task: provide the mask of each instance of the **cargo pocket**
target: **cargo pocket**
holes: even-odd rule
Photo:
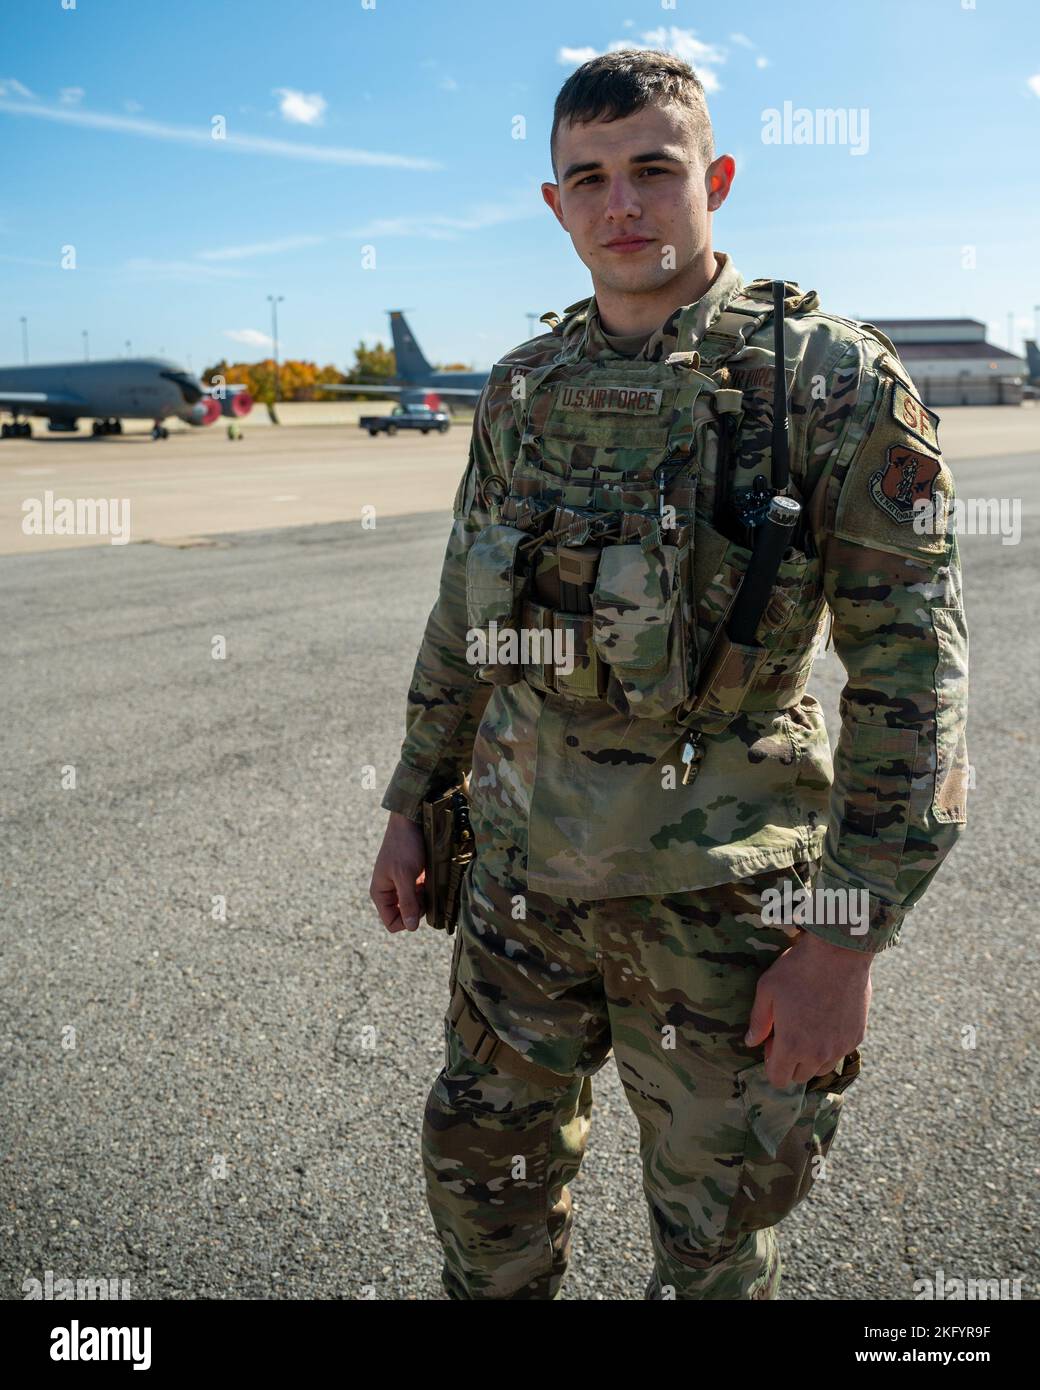
[[[764,1061],[744,1070],[738,1077],[748,1130],[742,1166],[735,1196],[727,1217],[726,1244],[736,1241],[749,1232],[778,1224],[807,1194],[821,1172],[837,1128],[846,1090],[859,1075],[861,1060],[858,1049],[844,1058],[839,1068],[808,1083],[778,1089],[767,1080]]]
[[[684,701],[689,692],[686,607],[680,600],[684,548],[645,538],[642,542],[614,544],[603,549],[592,599],[593,619],[592,639],[600,658],[610,670],[605,699],[623,714],[649,718],[663,718]]]
[[[508,631],[513,630],[512,648],[515,654],[518,637],[515,633],[523,587],[523,578],[518,565],[519,550],[526,533],[509,525],[493,524],[481,530],[469,551],[466,571],[467,641],[477,658],[474,662],[477,678],[495,684],[511,684],[520,678],[520,669],[518,663],[498,661],[499,646]],[[476,639],[477,633],[482,634],[482,640]]]
[[[938,654],[935,672],[937,765],[932,810],[937,820],[946,823],[963,823],[967,821],[968,762],[965,731],[968,690],[968,638],[964,611],[958,608],[938,608],[930,610],[938,645]]]

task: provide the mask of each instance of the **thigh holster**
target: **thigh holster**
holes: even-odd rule
[[[531,1061],[514,1048],[504,1043],[491,1028],[461,986],[456,981],[450,1000],[448,1018],[467,1050],[479,1064],[490,1066],[513,1077],[544,1087],[562,1088],[569,1085],[575,1078],[554,1072]]]

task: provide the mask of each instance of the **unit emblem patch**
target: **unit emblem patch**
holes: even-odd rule
[[[932,502],[935,483],[942,469],[941,460],[894,443],[887,448],[887,465],[874,471],[869,478],[869,490],[873,501],[897,523],[909,523],[913,521],[915,503],[922,501]]]

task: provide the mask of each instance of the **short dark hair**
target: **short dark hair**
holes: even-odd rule
[[[567,79],[556,98],[549,152],[556,177],[555,142],[561,122],[579,123],[625,118],[651,104],[673,103],[685,107],[696,116],[698,131],[698,147],[706,166],[714,159],[713,134],[703,86],[693,69],[675,55],[656,50],[622,49],[600,55],[584,63]]]

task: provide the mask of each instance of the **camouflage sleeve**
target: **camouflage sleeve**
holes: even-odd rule
[[[841,427],[829,437],[826,412],[813,442],[815,455],[826,457],[813,512],[834,645],[848,676],[840,701],[841,722],[825,847],[816,889],[870,893],[867,931],[829,922],[808,927],[833,943],[873,953],[897,943],[905,913],[921,896],[965,824],[968,771],[965,731],[967,708],[967,639],[957,540],[949,516],[954,493],[952,477],[941,456],[937,434],[938,418],[919,401],[901,362],[869,339],[853,344],[834,372],[842,393]],[[854,923],[857,914],[834,914],[841,923]]]
[[[453,505],[453,522],[442,566],[438,598],[429,616],[409,688],[406,713],[406,732],[398,763],[381,802],[383,807],[418,821],[421,803],[432,787],[457,782],[469,771],[473,741],[492,687],[475,679],[475,667],[466,660],[466,566],[468,551],[478,532],[491,521],[478,488],[483,479],[497,473],[487,421],[487,389],[478,400],[466,469],[458,488]]]

